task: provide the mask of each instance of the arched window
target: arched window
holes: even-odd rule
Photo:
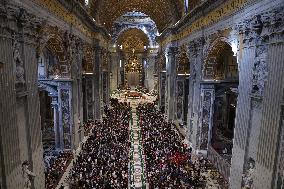
[[[89,4],[89,0],[85,0],[85,5],[88,6]]]

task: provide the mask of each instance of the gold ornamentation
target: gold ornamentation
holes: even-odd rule
[[[197,31],[204,27],[206,27],[217,22],[239,10],[246,6],[248,0],[229,0],[217,8],[210,12],[206,15],[201,17],[195,21],[187,27],[186,27],[177,34],[175,35],[170,36],[164,39],[161,44],[164,46],[172,41],[176,40],[180,40],[188,36],[192,33]]]
[[[228,43],[221,41],[219,41],[210,51],[207,58],[206,57],[204,68],[204,79],[224,80],[229,77],[231,78],[229,79],[237,79],[234,77],[238,75],[238,69],[236,61],[236,59],[233,55],[233,53],[231,47]]]
[[[67,23],[72,25],[75,27],[87,36],[91,38],[92,37],[94,36],[93,32],[84,24],[83,24],[81,20],[77,18],[78,17],[73,14],[72,14],[56,0],[38,0],[38,1],[43,7],[47,9],[55,15]]]
[[[123,49],[123,51],[129,52],[133,52],[132,51],[134,48],[135,52],[143,52],[144,50],[144,46],[148,46],[149,44],[149,40],[145,33],[139,29],[133,28],[134,29],[129,29],[122,33],[119,38],[118,41],[118,45],[122,45]]]
[[[136,11],[144,13],[151,17],[155,22],[159,30],[161,31],[167,27],[170,23],[174,23],[180,19],[182,15],[183,7],[183,0],[154,0],[156,1],[150,0],[93,0],[91,6],[92,11],[93,9],[93,14],[95,18],[110,31],[113,25],[114,21],[122,15],[128,12]]]
[[[128,73],[136,72],[141,73],[142,71],[142,65],[143,64],[139,63],[137,56],[133,53],[133,55],[129,57],[128,62],[125,66],[125,72]]]

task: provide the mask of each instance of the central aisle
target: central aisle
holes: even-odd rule
[[[132,109],[132,115],[130,125],[130,139],[131,143],[130,148],[130,154],[129,152],[130,158],[130,172],[129,170],[130,189],[137,189],[142,188],[140,189],[145,189],[147,188],[146,184],[145,167],[144,155],[142,143],[141,128],[140,130],[139,121],[136,112],[137,104],[138,106],[138,101],[136,100],[130,100],[130,104]]]

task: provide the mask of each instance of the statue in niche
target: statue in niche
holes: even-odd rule
[[[242,189],[251,189],[253,183],[253,179],[255,168],[255,161],[251,158],[250,157],[247,163],[248,164],[244,174],[243,173],[242,180]]]
[[[35,177],[36,176],[33,172],[29,170],[29,163],[28,161],[24,161],[22,164],[22,173],[24,181],[24,189],[30,189],[31,187],[31,177]]]
[[[16,84],[25,84],[24,74],[25,74],[24,66],[20,53],[20,43],[18,41],[16,36],[14,36],[13,49],[13,56],[15,68],[16,76]]]

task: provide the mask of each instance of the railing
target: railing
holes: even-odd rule
[[[229,181],[230,173],[230,163],[219,154],[217,153],[213,147],[209,145],[208,148],[208,158],[211,162],[219,171],[223,176],[226,181]]]

